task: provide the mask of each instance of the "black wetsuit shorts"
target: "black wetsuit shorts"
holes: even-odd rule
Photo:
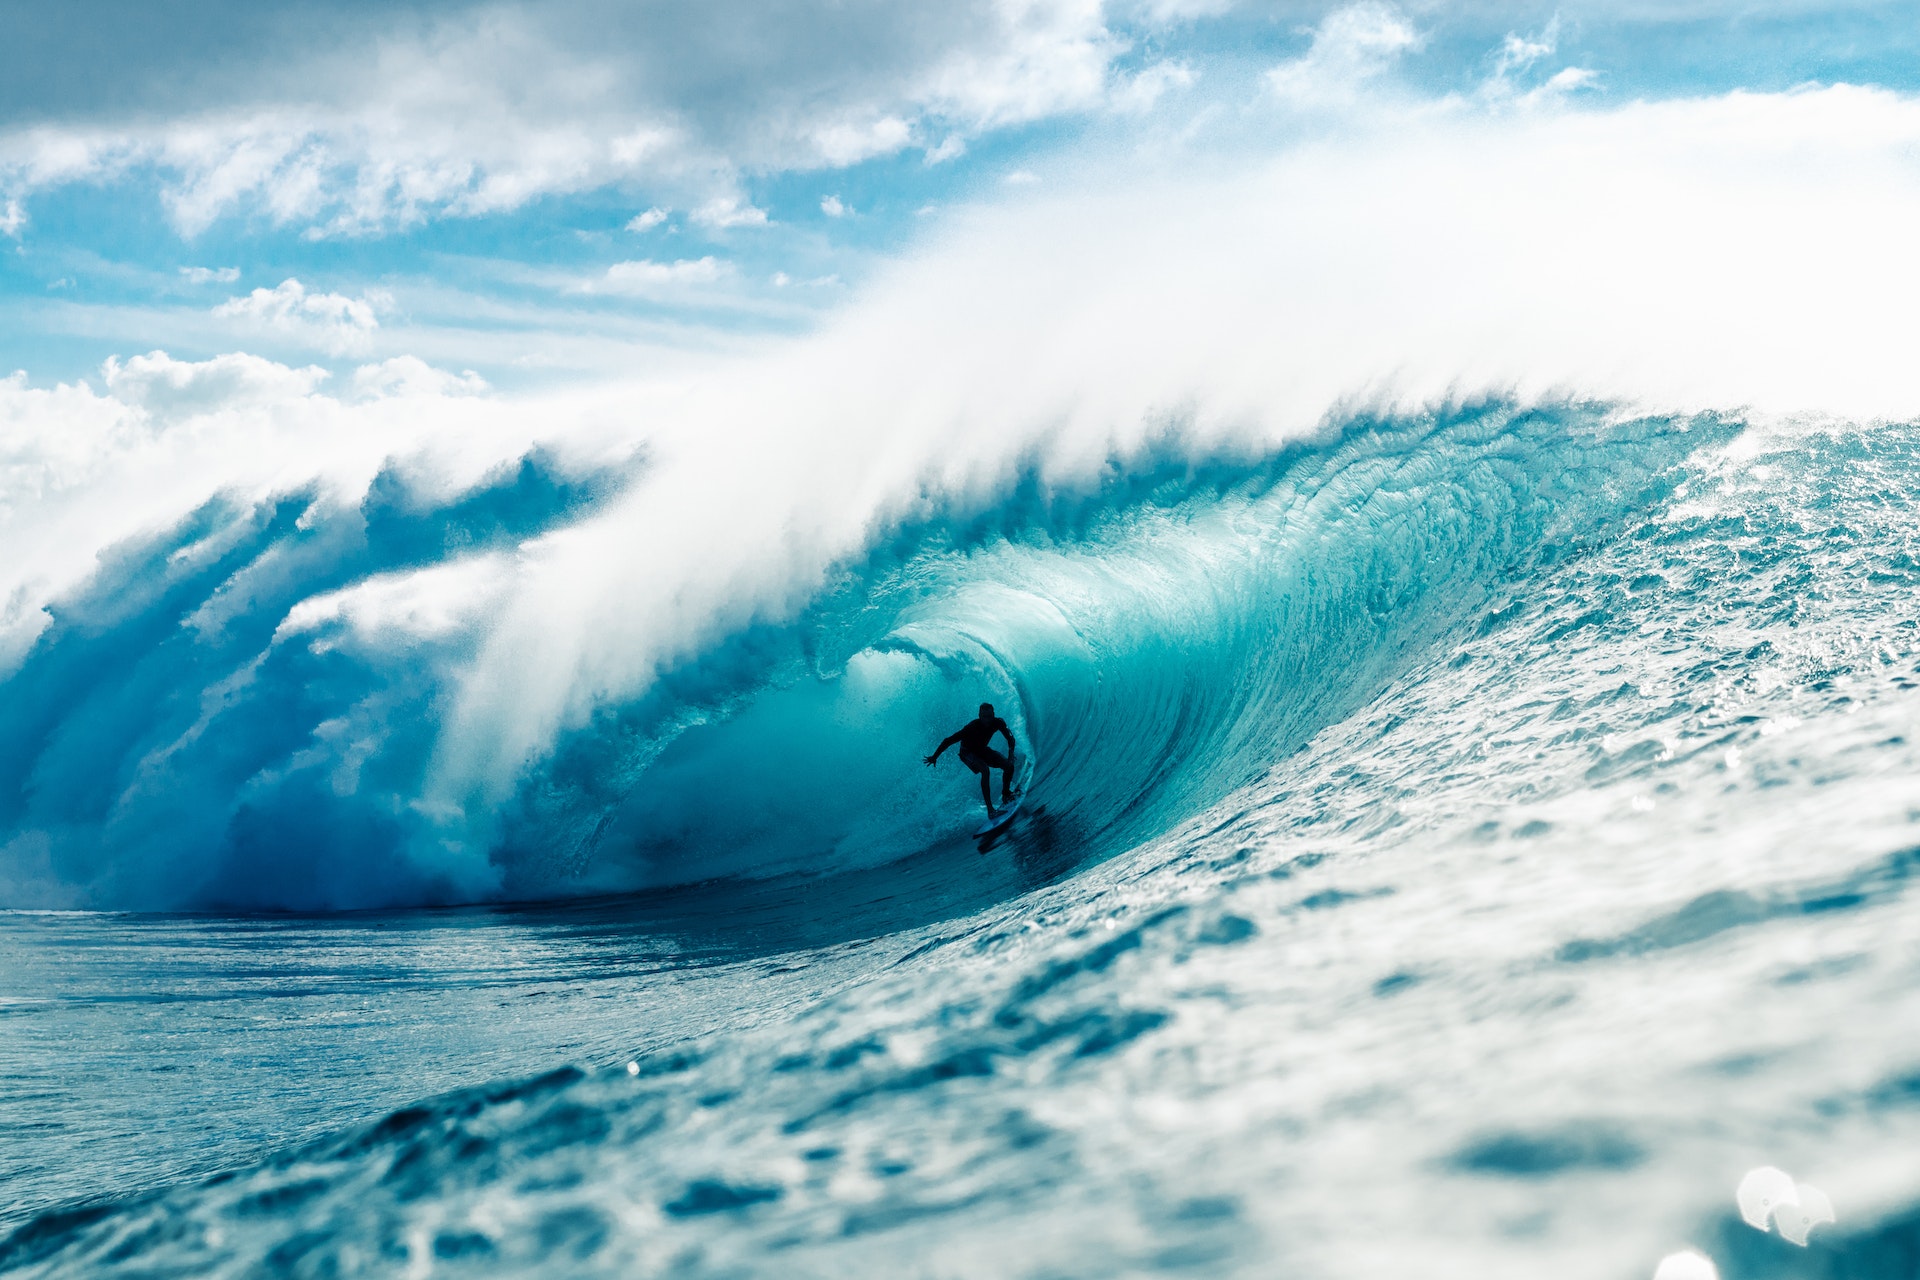
[[[987,772],[992,769],[1006,770],[1011,767],[1010,762],[1005,756],[990,747],[983,746],[978,748],[963,746],[959,753],[959,758],[969,769],[977,774]]]

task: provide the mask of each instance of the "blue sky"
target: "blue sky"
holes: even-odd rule
[[[1541,93],[1600,109],[1631,101],[1843,82],[1912,90],[1920,80],[1920,29],[1909,4],[1701,0],[1626,3],[1324,4],[1219,0],[1008,0],[931,5],[569,0],[548,4],[7,3],[0,18],[0,361],[40,385],[94,375],[106,358],[162,349],[183,360],[241,350],[338,371],[404,353],[508,387],[632,369],[689,349],[722,349],[804,329],[843,305],[878,268],[934,238],[957,212],[1068,188],[1086,163],[1217,165],[1337,126],[1326,86],[1501,106]]]

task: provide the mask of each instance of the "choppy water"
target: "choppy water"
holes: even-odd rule
[[[1522,411],[1495,404],[1416,421],[1364,422],[1269,457],[1191,467],[1173,450],[1077,496],[1022,489],[992,510],[928,515],[845,571],[795,622],[739,629],[567,739],[524,785],[483,851],[494,898],[573,898],[547,907],[447,906],[474,876],[434,865],[426,746],[465,638],[380,650],[283,622],[317,591],[453,554],[418,530],[465,520],[462,553],[570,519],[600,499],[537,467],[411,524],[389,489],[340,511],[309,497],[203,512],[70,600],[6,689],[7,877],[14,906],[87,911],[0,916],[0,1177],[7,1192],[0,1267],[32,1275],[952,1275],[1651,1276],[1666,1255],[1695,1248],[1726,1277],[1911,1276],[1920,1242],[1920,939],[1908,888],[1920,866],[1915,620],[1920,430],[1632,418],[1581,405]],[[1028,817],[976,852],[970,779],[917,761],[985,692],[1033,746]],[[1837,1214],[1803,1249],[1740,1221],[1733,1189],[1754,1166],[1778,1165],[1830,1194]]]

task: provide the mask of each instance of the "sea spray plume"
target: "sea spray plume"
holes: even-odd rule
[[[547,440],[554,460],[592,470],[634,453],[630,430],[614,438],[589,415],[563,415],[556,404],[542,414],[483,394],[472,379],[445,375],[410,357],[361,368],[337,391],[320,368],[293,369],[259,357],[236,354],[200,361],[176,360],[159,351],[104,364],[99,380],[39,389],[18,373],[0,385],[0,599],[7,601],[0,640],[0,672],[11,668],[45,624],[44,604],[78,588],[107,547],[153,535],[222,493],[246,503],[309,486],[330,502],[354,504],[381,471],[393,465],[427,501],[448,499]],[[569,428],[561,441],[550,417],[559,415]]]
[[[1681,412],[1731,406],[1895,416],[1920,410],[1891,281],[1920,282],[1920,253],[1902,229],[1920,210],[1920,181],[1901,150],[1920,136],[1920,105],[1891,93],[1842,89],[1633,106],[1609,112],[1535,111],[1493,121],[1457,103],[1423,107],[1375,138],[1294,149],[1232,180],[1080,176],[1075,195],[972,214],[814,336],[748,359],[719,380],[636,394],[662,467],[618,507],[544,546],[463,693],[437,785],[448,800],[497,802],[562,729],[647,687],[663,667],[751,620],[790,618],[835,564],[931,500],[987,506],[1031,456],[1048,484],[1080,484],[1178,416],[1196,450],[1254,455],[1357,407],[1407,410],[1485,388],[1511,388],[1523,399],[1559,390]]]
[[[161,534],[131,541],[106,553],[86,588],[49,607],[50,624],[7,687],[11,712],[0,730],[1,810],[9,831],[6,886],[11,902],[61,904],[304,906],[470,899],[490,891],[484,866],[466,867],[406,846],[419,769],[437,730],[428,711],[435,691],[470,650],[478,613],[498,591],[506,553],[542,528],[579,511],[625,477],[623,472],[569,473],[536,453],[465,491],[428,501],[396,471],[383,471],[355,503],[306,490],[250,501],[222,494]]]
[[[434,733],[431,723],[385,722],[355,688],[430,680],[456,636],[421,637],[422,604],[451,615],[472,609],[447,595],[453,586],[482,604],[497,583],[498,555],[540,528],[598,498],[634,466],[630,440],[599,447],[580,426],[556,453],[531,448],[538,426],[459,379],[406,359],[362,369],[338,398],[319,391],[324,375],[241,355],[188,363],[155,354],[105,366],[105,394],[84,385],[38,390],[15,378],[0,386],[7,422],[7,503],[0,513],[8,605],[4,812],[0,882],[9,904],[246,902],[326,902],[337,896],[308,887],[282,898],[258,888],[275,877],[273,859],[238,876],[211,875],[229,840],[258,811],[257,792],[282,786],[290,764],[320,770],[332,752],[361,759],[378,733]],[[331,771],[319,818],[361,812],[345,829],[322,820],[263,834],[353,848],[338,868],[344,901],[414,900],[423,892],[414,870],[380,862],[391,840],[367,837],[366,821],[392,823],[419,788],[397,799],[371,784],[361,796],[351,768]],[[305,688],[274,668],[308,645],[314,662],[338,666],[358,650],[383,652],[382,671]],[[289,858],[295,880],[343,857]],[[466,897],[485,886],[455,875]],[[263,688],[284,695],[262,707]]]
[[[1254,778],[1369,697],[1509,574],[1598,538],[1660,488],[1672,463],[1726,430],[1713,421],[1612,423],[1588,406],[1524,413],[1484,404],[1414,421],[1358,420],[1325,445],[1293,448],[1263,462],[1198,468],[1178,455],[1118,473],[1096,494],[1051,493],[1031,478],[988,516],[935,515],[838,575],[839,585],[783,627],[759,626],[668,674],[649,696],[563,736],[552,764],[535,770],[515,801],[499,860],[517,893],[617,889],[723,875],[842,870],[928,854],[959,831],[964,800],[919,781],[915,745],[936,741],[952,708],[983,692],[1011,719],[1037,766],[1028,790],[1044,804],[1033,820],[1085,862],[1124,850]]]

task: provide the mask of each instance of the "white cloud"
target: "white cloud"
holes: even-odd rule
[[[213,316],[250,322],[253,327],[318,347],[336,356],[366,349],[372,332],[378,328],[376,306],[391,302],[384,294],[370,294],[355,298],[336,293],[309,293],[297,278],[289,278],[273,289],[256,288],[247,296],[232,298],[213,309]]]
[[[820,207],[823,213],[832,218],[841,218],[849,215],[852,211],[837,195],[828,195],[821,200]]]
[[[917,97],[928,104],[930,114],[973,133],[1094,107],[1104,99],[1108,67],[1129,45],[1106,27],[1098,0],[1030,0],[997,6],[1006,28],[1000,39],[956,48],[945,61],[933,67]]]
[[[1187,63],[1162,60],[1148,65],[1132,76],[1119,80],[1110,91],[1109,100],[1112,109],[1123,114],[1140,115],[1149,112],[1168,90],[1191,87],[1195,76]]]
[[[65,182],[156,172],[170,217],[189,236],[241,209],[330,236],[367,233],[432,217],[504,211],[541,196],[640,182],[686,206],[728,197],[743,173],[837,167],[927,144],[942,157],[981,132],[1104,105],[1111,65],[1131,42],[1109,29],[1106,0],[959,0],[936,6],[904,6],[871,0],[770,10],[749,0],[721,0],[660,14],[580,0],[539,5],[506,1],[432,20],[344,19],[324,42],[251,51],[190,86],[139,90],[155,98],[115,119],[82,102],[31,127],[0,128],[0,181],[20,196]]]
[[[1599,79],[1599,73],[1589,68],[1577,67],[1566,67],[1555,73],[1536,93],[1544,93],[1548,95],[1567,93],[1578,89],[1593,86]]]
[[[1557,15],[1541,32],[1531,35],[1507,34],[1497,55],[1493,71],[1480,88],[1480,96],[1491,103],[1515,102],[1524,107],[1537,107],[1594,84],[1598,74],[1587,68],[1563,67],[1529,90],[1522,90],[1522,76],[1556,52],[1560,23]]]
[[[1333,107],[1353,104],[1363,89],[1394,65],[1403,55],[1420,47],[1423,39],[1400,10],[1376,0],[1364,1],[1329,13],[1314,30],[1311,45],[1306,53],[1267,72],[1268,88],[1282,100],[1301,107]]]
[[[662,262],[646,259],[624,261],[611,265],[601,277],[576,286],[576,292],[648,297],[684,292],[689,288],[715,283],[733,272],[730,263],[710,255],[699,258]]]
[[[632,232],[645,232],[664,223],[670,215],[668,210],[657,206],[648,209],[634,217],[625,224],[625,229]]]
[[[20,199],[12,198],[6,201],[4,207],[0,207],[0,235],[17,239],[28,221]]]
[[[241,273],[237,267],[210,268],[197,266],[180,267],[180,273],[189,283],[199,285],[211,283],[233,283],[238,281]]]
[[[737,195],[717,196],[693,210],[691,217],[696,223],[714,229],[766,226],[769,218],[765,211],[741,200]]]
[[[488,383],[476,372],[468,369],[458,374],[435,368],[416,356],[405,355],[357,368],[351,378],[352,390],[361,397],[432,396],[448,398],[483,394],[490,390]]]
[[[834,122],[815,127],[810,138],[821,159],[830,167],[846,167],[876,156],[894,153],[910,145],[914,131],[912,123],[901,116],[889,115],[874,119]]]
[[[1559,21],[1557,15],[1542,32],[1532,37],[1510,32],[1504,39],[1496,64],[1496,75],[1504,76],[1531,66],[1542,58],[1551,55],[1557,48]]]
[[[956,133],[947,136],[938,144],[927,151],[925,159],[927,164],[932,165],[943,163],[958,158],[966,153],[967,149],[966,139],[963,135]]]
[[[1037,174],[1028,169],[1018,169],[1005,174],[1003,181],[1010,186],[1025,186],[1037,184],[1040,180]]]
[[[108,393],[126,404],[143,408],[165,419],[186,418],[218,411],[238,412],[309,395],[330,375],[320,367],[291,368],[251,354],[233,353],[198,362],[178,361],[159,350],[124,361],[109,357],[101,371]]]
[[[1191,21],[1198,18],[1211,17],[1227,12],[1236,7],[1236,0],[1147,0],[1141,7],[1147,17],[1154,22],[1163,23]]]

